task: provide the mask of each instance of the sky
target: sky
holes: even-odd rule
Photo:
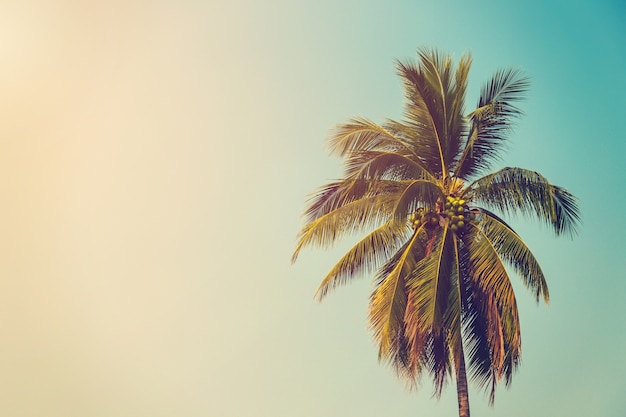
[[[620,0],[527,2],[393,1],[110,0],[106,2],[67,0],[0,2],[0,371],[0,414],[17,417],[233,417],[454,416],[457,412],[455,387],[448,386],[440,400],[432,397],[432,384],[426,378],[417,391],[408,391],[389,368],[379,363],[366,312],[372,277],[365,277],[337,290],[320,304],[312,298],[319,282],[347,247],[304,251],[294,266],[290,262],[308,194],[341,175],[340,161],[329,155],[325,141],[332,126],[359,115],[376,121],[402,116],[403,95],[394,60],[415,59],[419,47],[437,48],[458,58],[466,51],[473,55],[468,106],[475,102],[482,83],[500,68],[519,67],[532,79],[532,86],[502,165],[535,169],[578,196],[584,225],[575,239],[558,239],[533,221],[510,220],[541,262],[550,287],[551,305],[537,305],[517,282],[524,358],[509,390],[499,386],[493,408],[482,391],[469,387],[473,416],[518,416],[623,417],[626,413],[626,314],[622,232],[626,230],[624,179],[626,84],[626,5]]]

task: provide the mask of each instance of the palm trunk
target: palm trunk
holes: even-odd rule
[[[459,417],[469,417],[470,415],[468,390],[466,370],[465,363],[463,347],[461,342],[457,372],[457,389],[459,412]]]

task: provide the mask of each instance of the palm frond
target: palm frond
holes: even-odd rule
[[[402,138],[395,135],[384,127],[376,123],[365,118],[354,118],[348,123],[338,125],[334,130],[329,138],[328,143],[331,153],[341,157],[344,157],[357,152],[376,150],[398,152],[398,153],[411,154],[417,159],[418,158],[411,146],[403,141]]]
[[[547,283],[544,275],[539,263],[525,243],[515,231],[505,222],[492,212],[483,209],[480,216],[480,220],[475,223],[493,244],[500,257],[513,267],[518,274],[522,277],[522,281],[528,289],[534,292],[537,301],[542,297],[547,304],[549,300],[549,293]]]
[[[565,189],[559,186],[551,186],[551,192],[554,203],[555,216],[553,218],[552,224],[558,235],[566,233],[572,236],[576,234],[581,221],[579,208],[576,197]]]
[[[442,117],[441,110],[441,96],[437,97],[438,92],[433,92],[426,79],[423,68],[410,63],[403,63],[398,61],[396,65],[400,75],[404,81],[405,93],[407,100],[405,107],[406,124],[414,131],[415,147],[419,149],[419,153],[433,173],[445,177],[447,172],[443,150],[443,138],[445,121]]]
[[[365,197],[370,197],[383,194],[393,194],[401,192],[406,187],[406,183],[400,181],[378,180],[369,180],[362,178],[352,178],[339,181],[333,182],[321,187],[309,197],[304,215],[308,223],[347,204]]]
[[[376,227],[389,219],[391,211],[399,195],[395,194],[381,194],[362,198],[348,203],[307,223],[299,234],[299,239],[292,257],[292,262],[295,262],[299,253],[304,247],[312,245],[324,248],[331,247],[338,239],[346,234],[361,230],[367,227]]]
[[[521,74],[520,70],[512,69],[507,69],[496,72],[491,79],[482,89],[477,108],[469,116],[471,126],[463,153],[459,159],[454,170],[456,176],[466,179],[488,169],[493,163],[499,159],[502,152],[505,148],[507,137],[512,127],[514,119],[522,115],[522,111],[512,103],[522,100],[529,86],[529,80]]]
[[[414,211],[419,207],[426,207],[434,210],[437,200],[443,197],[443,193],[439,185],[427,180],[413,180],[408,182],[397,201],[392,214],[397,221],[408,216],[408,214]]]
[[[504,114],[516,116],[520,114],[520,110],[511,103],[524,99],[530,85],[530,80],[518,69],[509,68],[497,71],[492,77],[489,82],[483,86],[479,100],[478,108],[494,103],[499,103]]]
[[[407,328],[409,332],[413,332],[412,326],[416,326],[419,332],[426,332],[431,329],[436,332],[443,332],[444,318],[448,302],[448,293],[451,287],[450,276],[452,272],[454,249],[451,240],[451,233],[446,226],[439,230],[432,252],[418,262],[408,278],[411,291],[411,308],[407,310],[406,320],[409,324]]]
[[[375,151],[362,151],[351,154],[346,160],[344,164],[346,178],[385,179],[392,179],[396,180],[420,178],[427,178],[436,181],[436,177],[423,167],[421,163],[404,155],[394,152],[373,150]]]
[[[443,388],[451,372],[451,352],[459,351],[461,342],[460,327],[461,307],[458,288],[458,267],[455,236],[445,226],[438,229],[428,243],[425,257],[418,262],[408,278],[409,292],[405,318],[407,339],[413,355],[418,357],[422,365],[433,375],[435,395],[440,396]]]
[[[450,135],[449,134],[449,117],[450,109],[448,100],[452,98],[451,89],[453,84],[452,73],[452,60],[450,56],[445,56],[434,50],[424,48],[417,51],[420,59],[420,67],[424,82],[420,86],[420,91],[429,93],[428,95],[435,100],[431,103],[426,103],[430,111],[436,116],[438,136],[440,140],[444,161],[446,161],[446,151],[449,146]]]
[[[463,237],[463,243],[467,247],[469,255],[468,262],[469,269],[471,274],[474,279],[480,282],[481,290],[493,292],[499,304],[509,309],[516,308],[515,295],[507,272],[504,264],[498,253],[494,244],[484,232],[471,221],[467,225],[469,229]]]
[[[371,273],[378,268],[381,264],[389,259],[407,239],[407,233],[409,229],[406,221],[402,222],[392,221],[383,224],[364,237],[349,250],[344,255],[339,261],[331,270],[322,281],[316,292],[315,297],[320,301],[332,290],[341,285],[345,284],[357,275],[363,275]]]
[[[460,58],[455,77],[455,87],[454,96],[455,100],[450,105],[454,117],[460,117],[464,120],[464,101],[467,89],[469,72],[472,64],[472,59],[470,54],[465,54]],[[456,123],[450,123],[453,125]]]
[[[387,119],[383,125],[388,131],[393,132],[394,136],[401,138],[414,152],[413,158],[419,160],[422,166],[430,172],[433,177],[440,161],[438,151],[432,149],[433,142],[432,133],[432,128],[428,124],[414,122],[420,117],[427,118],[427,112],[419,116],[420,111],[428,112],[426,108],[421,110],[415,104],[409,101],[405,105],[405,115],[412,111],[414,117],[408,117],[408,120],[403,122],[391,119]],[[435,165],[433,165],[433,152],[434,156]]]
[[[541,221],[551,227],[557,236],[564,234],[575,235],[580,222],[580,216],[577,202],[574,196],[561,187],[551,184],[547,179],[537,172],[524,169],[507,167],[478,179],[468,186],[466,193],[473,201],[482,202],[505,213],[529,215],[534,215]]]
[[[504,376],[510,375],[517,365],[521,352],[521,344],[520,327],[516,299],[508,274],[494,244],[489,238],[474,222],[469,222],[469,229],[462,238],[466,253],[466,260],[470,278],[466,283],[466,287],[472,295],[465,307],[466,322],[471,330],[466,332],[473,346],[470,350],[469,368],[479,383],[496,378],[494,384]],[[487,362],[491,363],[490,370],[485,367]],[[485,351],[489,351],[489,358],[484,357]],[[484,331],[481,336],[481,325]]]
[[[440,398],[448,379],[452,373],[452,366],[450,358],[450,347],[446,333],[432,330],[429,335],[429,341],[427,348],[426,355],[428,359],[426,365],[433,377],[434,387],[434,395],[438,398]]]
[[[462,336],[462,309],[463,275],[467,274],[462,262],[461,255],[461,242],[455,234],[451,234],[453,255],[452,258],[451,289],[448,295],[448,306],[444,317],[444,321],[448,334],[448,341],[454,359],[457,375],[461,361],[461,355],[463,355]]]
[[[468,81],[468,77],[472,62],[471,56],[465,53],[460,59],[454,79],[454,84],[453,88],[447,96],[449,112],[448,119],[448,142],[446,147],[445,158],[447,165],[448,171],[453,171],[455,162],[465,145],[468,127],[466,118],[464,112],[465,99]]]
[[[406,307],[407,293],[406,278],[415,265],[416,258],[422,250],[420,246],[422,242],[419,238],[422,229],[418,229],[414,233],[409,242],[400,249],[380,271],[377,285],[370,298],[369,315],[370,327],[379,346],[379,360],[390,362],[397,368],[398,364],[398,352],[402,352],[405,331],[404,326],[404,318]]]
[[[506,354],[506,347],[502,331],[502,322],[499,310],[492,293],[488,293],[482,290],[476,281],[470,278],[465,281],[464,313],[463,318],[465,332],[468,342],[466,351],[468,355],[470,378],[479,387],[490,391],[490,403],[493,404],[496,386],[501,377]]]
[[[418,52],[419,64],[397,62],[397,69],[404,80],[407,102],[405,111],[406,123],[414,132],[412,136],[419,147],[419,153],[433,170],[445,180],[462,149],[467,129],[465,117],[463,113],[468,74],[471,66],[471,59],[469,55],[462,56],[455,73],[453,69],[451,57],[440,55],[435,51],[423,49]]]

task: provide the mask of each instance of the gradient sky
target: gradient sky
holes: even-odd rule
[[[473,56],[468,106],[475,102],[480,85],[498,68],[520,67],[532,78],[532,88],[503,164],[538,170],[579,197],[584,223],[576,240],[558,239],[531,221],[511,220],[541,262],[551,287],[551,304],[537,306],[518,284],[523,342],[523,363],[510,389],[498,388],[493,409],[482,392],[469,390],[473,416],[516,416],[623,417],[626,413],[626,281],[623,267],[625,218],[626,86],[626,7],[623,1],[393,1],[111,0],[104,2],[69,0],[1,2],[0,15],[0,254],[0,414],[15,417],[234,417],[455,416],[457,408],[454,386],[449,386],[439,402],[432,398],[432,384],[426,379],[417,393],[406,391],[390,369],[380,365],[365,318],[371,282],[367,277],[333,293],[321,305],[313,300],[314,290],[346,246],[326,252],[307,249],[292,267],[290,260],[307,194],[340,174],[339,161],[329,156],[324,143],[331,127],[356,115],[378,120],[401,115],[403,98],[393,59],[414,59],[418,47],[434,47],[458,57],[468,50]]]

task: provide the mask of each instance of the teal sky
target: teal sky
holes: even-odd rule
[[[434,47],[458,57],[466,51],[473,55],[468,107],[472,105],[482,84],[497,68],[520,67],[532,78],[531,91],[522,106],[526,114],[511,137],[510,150],[501,164],[535,169],[578,196],[584,223],[576,239],[558,239],[532,221],[511,220],[541,262],[550,286],[551,305],[538,305],[518,284],[524,358],[510,389],[499,387],[493,409],[482,392],[469,390],[473,416],[518,416],[623,417],[626,413],[626,309],[623,265],[626,197],[624,193],[626,81],[626,6],[623,1],[384,1],[113,0],[100,5],[71,0],[29,1],[0,8],[0,186],[2,202],[0,280],[0,414],[21,417],[132,417],[136,416],[301,417],[455,416],[458,408],[453,384],[437,402],[427,379],[416,393],[407,391],[390,369],[377,363],[377,350],[368,329],[366,311],[371,282],[368,276],[334,292],[321,305],[313,300],[315,288],[347,246],[328,251],[305,250],[295,265],[289,264],[308,193],[341,174],[339,161],[329,156],[324,143],[331,127],[357,115],[376,120],[401,117],[403,97],[393,60],[415,59],[418,47]]]

